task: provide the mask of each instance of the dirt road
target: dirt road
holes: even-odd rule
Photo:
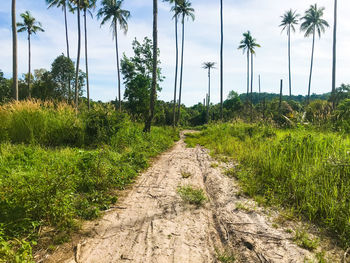
[[[232,251],[235,256],[237,262],[303,262],[307,258],[312,259],[313,255],[308,251],[298,247],[292,240],[292,234],[288,234],[283,228],[276,228],[270,221],[268,216],[250,200],[240,196],[238,187],[234,181],[223,174],[221,167],[213,168],[213,161],[205,150],[199,147],[187,149],[182,136],[181,140],[169,151],[161,155],[147,171],[141,176],[126,197],[119,203],[118,207],[106,213],[92,228],[90,236],[80,241],[76,248],[74,253],[66,253],[59,250],[45,262],[92,263],[130,262],[145,263],[185,263],[189,262],[198,263],[221,262],[217,259],[226,255],[223,251]],[[177,192],[178,186],[189,184],[204,189],[209,200],[203,207],[197,208],[183,202]],[[190,177],[185,180],[182,176],[182,172],[191,173]]]

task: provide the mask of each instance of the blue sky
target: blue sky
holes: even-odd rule
[[[257,90],[258,73],[262,77],[262,91],[279,92],[279,79],[284,79],[285,83],[284,93],[287,94],[288,69],[287,64],[287,37],[278,26],[280,22],[280,17],[287,9],[292,8],[303,14],[306,8],[317,2],[319,6],[326,7],[325,18],[331,25],[324,36],[316,41],[314,72],[311,92],[318,93],[328,92],[331,87],[332,37],[332,25],[333,1],[329,0],[224,0],[225,10],[225,73],[225,97],[232,89],[243,94],[246,89],[246,57],[237,48],[243,32],[250,30],[262,47],[257,52],[255,59],[255,82],[254,89]],[[219,0],[192,0],[193,6],[196,10],[196,21],[186,21],[183,102],[187,105],[192,105],[203,100],[207,91],[207,72],[201,68],[202,63],[208,61],[219,62],[220,31],[219,22]],[[108,26],[100,28],[99,21],[88,19],[89,43],[89,63],[91,95],[94,100],[108,101],[115,98],[117,93],[117,81],[114,43]],[[62,10],[58,9],[47,9],[44,0],[17,0],[18,21],[20,13],[29,10],[43,25],[45,32],[33,37],[32,46],[32,69],[49,68],[53,60],[59,55],[65,52],[65,35]],[[175,56],[174,39],[174,27],[168,5],[160,2],[159,13],[159,42],[163,72],[166,79],[161,85],[163,89],[159,96],[161,100],[172,101]],[[126,0],[123,8],[130,10],[132,16],[129,22],[129,31],[127,35],[119,34],[120,53],[125,52],[128,56],[132,55],[131,43],[134,38],[141,40],[146,36],[152,37],[152,0]],[[292,37],[293,94],[305,94],[307,89],[311,50],[311,38],[305,39],[299,29]],[[350,2],[339,0],[338,52],[338,72],[337,85],[350,82],[350,52],[348,48],[350,41],[350,18],[348,14]],[[11,0],[6,0],[0,7],[0,68],[8,78],[11,74],[12,58],[10,16]],[[27,43],[25,34],[19,34],[19,70],[21,74],[27,71]],[[69,33],[72,57],[76,56],[77,39],[76,32],[76,16],[69,15]],[[212,99],[214,103],[219,101],[219,70],[212,70]],[[84,55],[80,66],[84,70]]]

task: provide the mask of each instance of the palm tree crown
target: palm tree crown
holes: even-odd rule
[[[206,69],[210,69],[215,68],[216,63],[214,62],[207,62],[203,63],[203,68]]]
[[[42,24],[35,19],[30,13],[29,11],[25,11],[27,12],[23,13],[20,15],[23,19],[23,23],[17,23],[18,31],[19,32],[28,32],[28,35],[31,35],[32,33],[36,34],[39,31],[44,32],[44,29],[42,28]]]
[[[172,11],[174,11],[174,18],[175,16],[180,17],[181,15],[182,19],[182,22],[184,22],[185,17],[191,18],[193,22],[195,19],[194,11],[195,12],[194,8],[192,8],[192,3],[187,0],[178,0],[177,2],[177,6],[172,7]]]
[[[243,33],[243,39],[242,39],[238,48],[238,49],[242,49],[244,54],[246,51],[250,51],[250,45],[251,41],[253,38],[250,32],[250,31],[245,32],[247,33]]]
[[[302,17],[303,22],[301,25],[301,31],[305,31],[305,37],[307,37],[316,33],[321,37],[321,33],[325,32],[326,27],[330,27],[327,21],[321,18],[323,17],[325,8],[324,7],[318,8],[317,4],[315,4],[310,6],[310,7],[305,13],[304,17]]]
[[[123,1],[121,0],[103,0],[102,2],[102,6],[99,10],[97,14],[97,17],[102,19],[101,25],[103,25],[110,20],[112,20],[111,23],[111,27],[113,31],[114,31],[116,27],[115,27],[118,22],[119,24],[121,29],[126,33],[128,29],[128,26],[127,21],[130,17],[130,12],[122,9],[122,5]]]
[[[287,28],[287,34],[289,34],[291,28],[295,33],[295,24],[296,26],[299,22],[299,20],[298,18],[300,15],[296,13],[298,11],[294,11],[291,9],[287,11],[286,11],[284,15],[282,17],[281,15],[282,21],[279,27],[282,27],[282,31],[286,30]]]

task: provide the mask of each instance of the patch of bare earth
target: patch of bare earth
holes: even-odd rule
[[[140,177],[132,189],[116,208],[109,211],[99,220],[93,223],[87,223],[82,231],[89,234],[78,241],[58,248],[53,255],[44,258],[44,262],[90,263],[119,262],[166,263],[170,262],[183,263],[191,262],[196,263],[218,262],[222,251],[230,251],[235,257],[237,262],[305,262],[306,258],[315,259],[313,253],[299,247],[293,242],[293,233],[288,233],[281,225],[277,229],[268,213],[257,206],[253,201],[239,195],[239,189],[235,181],[225,176],[220,168],[212,165],[213,161],[205,149],[199,147],[187,149],[182,136],[181,140],[169,151],[161,155],[159,159]],[[196,207],[186,203],[180,198],[177,191],[178,186],[191,185],[205,190],[208,200],[202,207]],[[339,259],[339,249],[334,249],[330,252],[334,258]]]

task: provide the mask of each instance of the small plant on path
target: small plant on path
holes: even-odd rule
[[[178,187],[177,191],[180,196],[183,200],[184,201],[190,204],[196,205],[198,207],[203,205],[207,200],[207,198],[203,189],[192,187],[194,186],[188,185],[186,186]]]

